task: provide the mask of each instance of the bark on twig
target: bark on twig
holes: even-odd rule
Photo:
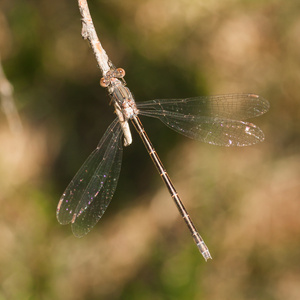
[[[1,105],[5,115],[6,115],[11,132],[15,134],[19,134],[22,130],[22,125],[15,103],[13,96],[13,87],[9,81],[7,79],[3,70],[1,62],[1,58],[0,60],[0,95]]]
[[[101,71],[103,76],[105,76],[107,72],[111,69],[109,63],[109,59],[98,38],[89,10],[88,5],[86,0],[78,0],[79,9],[82,17],[82,30],[81,34],[83,38],[88,40],[90,44],[96,58],[97,62],[98,65]]]
[[[89,10],[88,5],[86,0],[78,0],[79,9],[82,17],[82,30],[81,34],[83,38],[88,40],[90,44],[92,49],[98,65],[102,73],[102,76],[105,77],[106,73],[114,68],[114,67],[109,59],[98,38]],[[115,112],[120,119],[120,123],[122,127],[124,134],[124,146],[127,146],[131,144],[131,135],[128,122],[122,122],[123,115],[119,107],[116,102],[112,104],[114,104]],[[119,80],[118,78],[114,78],[115,82]],[[121,79],[125,82],[123,78]]]

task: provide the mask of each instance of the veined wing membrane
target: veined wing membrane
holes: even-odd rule
[[[102,216],[110,202],[115,190],[120,172],[122,156],[122,146],[121,141],[122,131],[118,119],[115,119],[109,127],[100,141],[97,147],[90,155],[68,186],[60,199],[57,209],[57,218],[60,224],[64,224],[73,223],[72,228],[75,235],[79,237],[87,233],[97,222]],[[90,217],[86,218],[87,214]],[[110,190],[107,190],[109,186]]]
[[[251,123],[241,121],[239,120],[258,116],[266,112],[269,108],[269,103],[265,99],[253,94],[232,94],[230,95],[225,95],[179,99],[167,99],[147,101],[139,104],[140,114],[147,116],[158,118],[166,125],[177,132],[194,139],[214,145],[227,146],[248,146],[264,140],[264,134],[258,127]]]
[[[142,111],[150,111],[153,115],[157,114],[161,115],[163,111],[165,114],[172,113],[182,114],[188,116],[198,116],[217,117],[223,119],[243,120],[259,116],[263,114],[269,110],[269,102],[260,96],[253,94],[229,94],[227,95],[204,96],[182,99],[165,99],[153,100],[137,103],[138,108]]]
[[[117,128],[119,132],[115,132],[120,136],[112,140],[114,144],[109,145],[107,151],[110,151],[108,155],[103,160],[97,169],[87,189],[89,192],[84,193],[80,207],[77,207],[78,212],[74,221],[72,219],[72,229],[74,236],[81,237],[86,234],[92,229],[102,216],[106,210],[115,192],[120,172],[122,160],[122,139],[120,138],[122,134],[121,128]],[[99,186],[101,186],[101,190],[97,191]]]

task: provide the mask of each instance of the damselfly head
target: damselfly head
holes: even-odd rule
[[[108,87],[108,86],[110,82],[110,81],[106,79],[103,77],[100,79],[100,86],[105,88]]]
[[[119,78],[123,78],[125,75],[125,70],[122,68],[117,68],[114,72],[114,77]]]

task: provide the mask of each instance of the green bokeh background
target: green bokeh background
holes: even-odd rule
[[[63,191],[90,152],[95,148],[103,133],[114,117],[108,98],[98,83],[101,76],[88,43],[81,38],[81,23],[76,0],[45,1],[2,0],[0,4],[0,51],[3,68],[14,89],[14,96],[23,126],[22,132],[11,132],[4,112],[0,112],[0,299],[73,299],[137,299],[141,300],[180,299],[232,300],[251,299],[300,299],[300,154],[299,124],[300,114],[300,6],[297,1],[271,0],[256,1],[228,0],[164,0],[90,1],[90,10],[102,44],[113,63],[126,70],[126,81],[138,101],[160,98],[175,98],[202,95],[245,92],[258,93],[270,101],[271,109],[267,114],[253,121],[262,128],[266,136],[265,143],[246,148],[229,148],[215,147],[189,140],[171,131],[158,121],[141,118],[145,127],[195,223],[210,249],[214,260],[205,263],[200,255],[136,133],[133,145],[125,149],[118,187],[112,202],[104,216],[91,233],[79,240],[72,236],[70,227],[58,225],[55,216],[56,205]]]

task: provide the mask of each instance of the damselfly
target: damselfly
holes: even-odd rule
[[[114,194],[119,176],[122,158],[122,136],[124,136],[124,146],[131,145],[132,140],[128,122],[130,120],[139,134],[153,162],[166,185],[171,196],[190,231],[194,240],[205,260],[211,258],[209,251],[202,238],[198,232],[182,203],[179,196],[144,129],[138,115],[154,117],[159,119],[170,128],[188,137],[214,145],[227,146],[248,146],[264,140],[264,133],[256,125],[241,120],[259,116],[268,111],[269,107],[269,102],[256,94],[240,94],[222,95],[181,99],[168,99],[152,100],[136,104],[130,91],[125,85],[124,77],[125,71],[120,68],[111,70],[100,80],[100,85],[107,88],[116,113],[117,117],[108,128],[96,148],[89,156],[66,189],[59,202],[57,209],[57,218],[60,224],[72,223],[72,230],[75,236],[82,237],[92,229],[102,216],[107,208]]]

